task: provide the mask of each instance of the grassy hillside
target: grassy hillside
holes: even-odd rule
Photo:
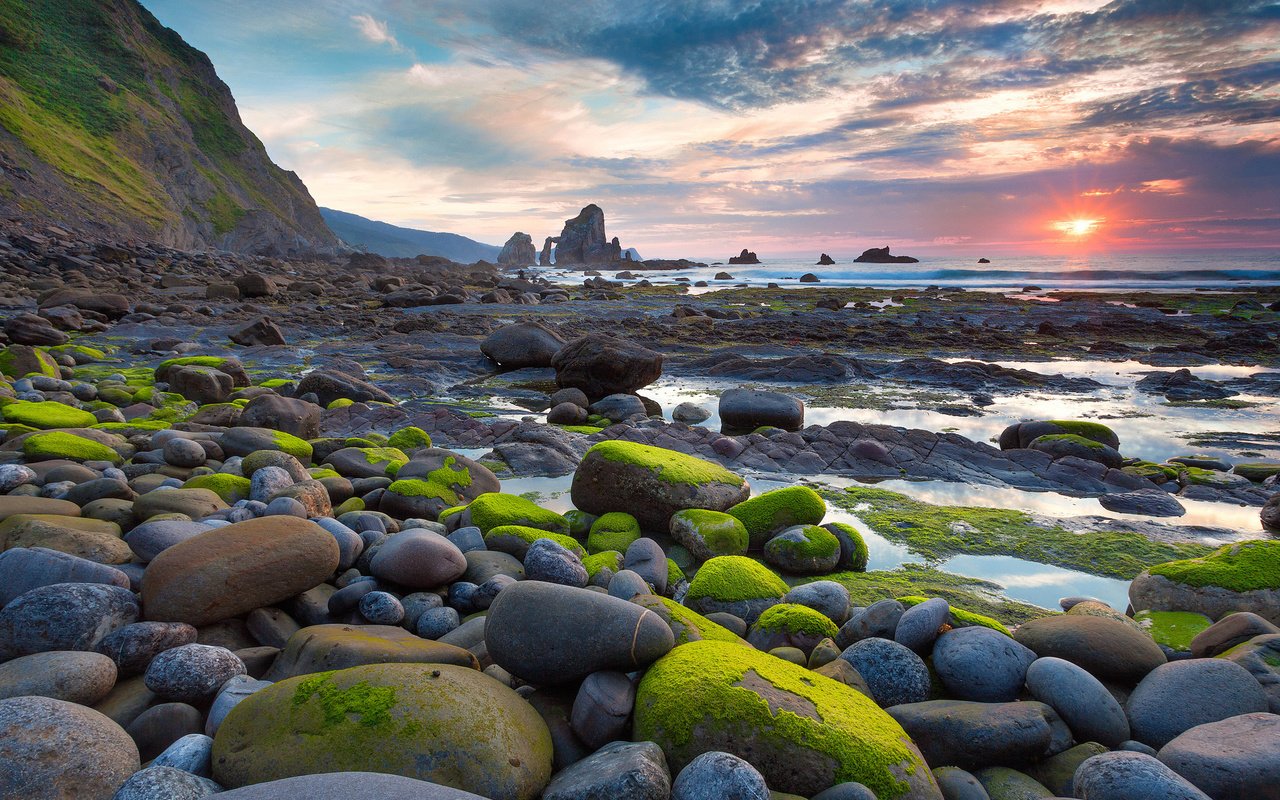
[[[9,213],[159,240],[179,246],[213,246],[239,250],[280,251],[332,247],[336,242],[300,180],[271,163],[258,139],[241,122],[231,95],[204,54],[194,49],[133,0],[0,0],[0,203]]]

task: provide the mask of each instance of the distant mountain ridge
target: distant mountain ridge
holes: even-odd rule
[[[319,211],[324,220],[343,242],[355,248],[385,256],[411,258],[421,254],[441,256],[460,263],[473,263],[480,260],[496,262],[501,247],[482,243],[460,235],[446,232],[433,232],[401,227],[369,219],[352,213],[321,207]]]
[[[230,90],[218,77],[209,58],[162,24],[135,0],[0,0],[0,214],[41,224],[58,223],[75,231],[155,241],[188,251],[212,248],[274,256],[336,251],[340,246],[299,177],[272,164],[260,140],[243,125]]]

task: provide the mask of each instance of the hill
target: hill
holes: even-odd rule
[[[327,224],[345,243],[353,247],[389,257],[414,257],[421,254],[441,256],[460,263],[473,263],[481,260],[496,262],[501,247],[485,244],[454,233],[421,231],[372,220],[350,213],[321,207],[320,213]]]
[[[135,0],[0,0],[0,215],[42,223],[52,222],[89,233],[151,240],[182,249],[215,248],[259,254],[294,254],[337,249],[338,241],[325,224],[309,192],[297,176],[272,164],[260,140],[243,125],[230,90],[218,77],[210,60],[157,20]]]

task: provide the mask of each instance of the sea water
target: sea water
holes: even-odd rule
[[[762,287],[772,282],[786,288],[808,286],[912,289],[933,286],[996,291],[1019,291],[1031,285],[1044,289],[1183,291],[1280,286],[1280,249],[1262,250],[1211,250],[1170,253],[1082,253],[1065,256],[992,256],[990,264],[977,264],[977,256],[922,256],[917,264],[873,264],[852,262],[852,257],[835,257],[835,265],[818,266],[815,259],[767,259],[756,265],[729,265],[726,259],[695,259],[708,265],[684,270],[643,271],[633,267],[637,276],[657,284],[669,284],[686,277],[690,282],[707,281],[707,288],[691,288],[692,294],[744,284]],[[578,284],[583,278],[582,270],[559,269],[554,266],[525,268],[558,283]],[[627,268],[625,264],[598,268],[603,276],[613,281],[616,273]],[[800,283],[799,278],[809,272],[821,279],[819,284]],[[714,276],[721,271],[733,275],[732,279],[716,280]]]

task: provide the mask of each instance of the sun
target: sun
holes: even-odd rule
[[[1104,220],[1097,218],[1074,218],[1052,223],[1053,228],[1073,238],[1084,238],[1096,232]]]

